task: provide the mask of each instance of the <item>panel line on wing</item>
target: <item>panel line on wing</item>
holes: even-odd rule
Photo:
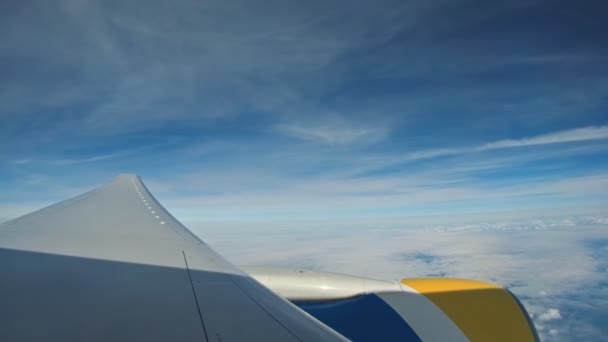
[[[200,307],[199,303],[194,286],[192,278],[188,264],[186,256],[185,251],[182,251],[186,267],[186,271],[187,271],[190,283],[197,309],[200,320],[202,326],[206,341],[209,341],[203,318]]]
[[[287,331],[295,338],[300,341],[302,341],[301,339],[288,328],[270,312],[262,305],[257,301],[246,291],[230,276],[226,277],[239,289],[240,289],[242,293],[246,295],[254,303],[265,312],[275,321]],[[256,281],[254,280],[252,279],[252,281]]]

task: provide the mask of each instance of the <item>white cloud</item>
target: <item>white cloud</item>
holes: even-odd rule
[[[580,242],[583,237],[608,237],[605,228],[552,226],[552,222],[560,222],[560,217],[553,220],[529,220],[522,222],[510,220],[496,222],[480,221],[476,223],[453,223],[433,224],[433,218],[424,223],[404,219],[382,220],[296,220],[274,221],[193,221],[187,224],[196,233],[235,263],[246,264],[287,264],[308,261],[317,268],[388,279],[422,276],[444,272],[449,276],[488,280],[507,285],[517,281],[524,284],[524,288],[515,288],[518,293],[549,301],[557,296],[587,283],[593,283],[603,276],[596,272],[594,260]],[[536,310],[537,316],[552,320],[562,316],[554,307],[548,310]],[[420,253],[432,257],[432,262],[418,260],[415,256]],[[560,257],[566,250],[570,256],[565,259]],[[560,260],[560,267],[555,267],[555,260]],[[541,291],[552,295],[538,296]]]
[[[526,199],[548,196],[553,200],[592,196],[599,202],[604,189],[608,186],[608,175],[602,175],[553,180],[539,180],[533,183],[520,183],[498,188],[480,186],[469,182],[465,183],[447,184],[436,174],[395,177],[352,179],[303,178],[296,182],[285,178],[280,174],[262,170],[226,171],[220,171],[202,172],[195,176],[172,180],[168,182],[154,181],[166,190],[171,188],[188,189],[190,196],[180,195],[178,190],[157,194],[169,208],[175,208],[176,213],[192,219],[207,217],[224,218],[233,218],[289,216],[296,218],[311,216],[331,216],[346,212],[352,217],[364,216],[368,213],[382,217],[384,211],[390,211],[392,215],[412,216],[424,214],[420,211],[440,213],[464,211],[480,213],[490,210],[504,210],[512,205],[520,209],[527,205],[529,209],[543,207],[537,200],[531,201]],[[464,208],[458,206],[462,202],[468,203]]]
[[[558,320],[562,318],[560,311],[556,308],[550,308],[545,312],[541,314],[540,313],[539,320],[541,321],[545,321]]]
[[[51,164],[58,165],[69,165],[94,162],[107,160],[127,156],[133,153],[130,149],[129,151],[125,151],[119,152],[100,155],[96,155],[88,157],[81,158],[63,159],[59,159],[44,161]]]
[[[366,276],[383,279],[435,276],[457,277],[484,280],[506,286],[523,300],[524,304],[538,326],[539,332],[547,338],[556,335],[550,331],[559,329],[561,339],[565,329],[573,328],[587,317],[564,314],[572,307],[562,306],[575,299],[577,307],[582,308],[586,306],[601,307],[599,303],[585,303],[585,297],[606,279],[606,275],[597,271],[598,260],[591,256],[583,241],[608,238],[606,227],[582,223],[591,222],[589,217],[568,217],[576,226],[562,226],[563,216],[549,218],[523,220],[475,221],[468,223],[449,223],[433,224],[433,219],[423,223],[404,220],[295,220],[254,222],[250,221],[232,222],[225,221],[185,222],[195,233],[234,263],[244,265],[260,265],[298,267]]]
[[[357,123],[350,120],[333,118],[328,120],[320,117],[317,121],[282,124],[276,125],[275,129],[282,134],[299,139],[313,141],[333,145],[340,145],[356,143],[367,143],[379,141],[386,137],[388,129],[384,125],[380,125],[369,123]]]
[[[490,142],[477,146],[458,148],[444,148],[423,150],[414,152],[406,155],[400,158],[396,158],[393,162],[403,162],[465,154],[503,149],[542,145],[601,140],[608,139],[608,126],[591,126],[580,128],[558,131],[520,139],[509,139]]]
[[[532,137],[520,139],[510,139],[497,141],[485,144],[475,149],[475,150],[480,151],[492,150],[506,148],[523,147],[528,146],[574,142],[608,139],[608,126],[593,126],[589,127],[586,127],[553,132]]]

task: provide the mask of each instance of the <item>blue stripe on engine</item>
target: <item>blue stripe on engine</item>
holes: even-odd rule
[[[422,341],[413,330],[388,304],[375,294],[368,294],[348,299],[325,302],[294,303],[299,307],[314,317],[349,339],[355,341],[376,341],[387,340],[410,341]]]

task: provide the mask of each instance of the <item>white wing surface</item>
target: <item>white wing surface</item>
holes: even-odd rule
[[[257,340],[298,341],[342,340],[343,337],[269,290],[227,261],[194,235],[159,204],[136,175],[119,175],[109,184],[69,200],[48,207],[0,225],[0,341],[34,340],[145,341],[218,341]]]

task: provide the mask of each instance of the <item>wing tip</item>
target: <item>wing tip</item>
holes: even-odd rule
[[[137,174],[133,173],[119,173],[121,174],[117,174],[114,178],[114,180],[129,179],[139,179],[139,177]]]

